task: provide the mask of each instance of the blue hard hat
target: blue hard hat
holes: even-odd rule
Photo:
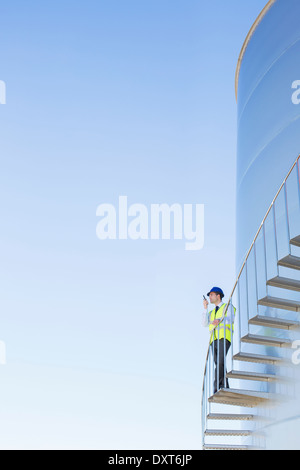
[[[225,297],[224,296],[224,294],[221,288],[217,287],[213,287],[207,294],[208,297],[210,293],[213,292],[217,294],[220,294],[221,298]]]

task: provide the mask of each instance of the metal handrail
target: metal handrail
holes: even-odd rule
[[[298,162],[298,174],[299,178],[300,176],[299,164],[300,156],[299,154],[292,166],[282,183],[277,192],[264,217],[255,236],[251,245],[247,253],[244,261],[241,267],[236,280],[228,301],[225,308],[222,317],[219,319],[221,324],[227,313],[230,304],[231,304],[234,293],[244,269],[257,239],[265,223],[267,218],[273,207],[278,197],[282,190],[285,186],[288,179],[293,170]],[[203,411],[203,402],[204,398],[205,382],[207,371],[207,367],[210,349],[210,343],[211,335],[214,334],[215,330],[219,325],[216,325],[214,329],[211,332],[208,349],[206,357],[203,378],[202,395],[201,408]]]
[[[277,199],[282,189],[285,185],[287,180],[295,167],[296,166],[299,159],[300,159],[300,155],[299,155],[292,166],[280,187],[276,194],[267,212],[262,221],[258,230],[250,247],[248,251],[245,259],[240,270],[236,281],[233,289],[229,298],[229,302],[227,303],[229,304],[232,298],[234,292],[243,270],[249,257],[253,247],[267,218]],[[224,317],[227,312],[228,304],[225,313],[224,311]]]

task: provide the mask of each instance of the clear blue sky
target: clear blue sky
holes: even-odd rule
[[[234,78],[237,59],[248,30],[267,0],[217,0],[213,2],[198,0],[56,0],[49,2],[12,0],[1,4],[0,58],[0,77],[7,85],[7,105],[0,105],[1,172],[0,176],[1,238],[0,338],[7,346],[7,364],[0,367],[0,448],[167,449],[199,449],[201,445],[200,407],[203,370],[208,341],[207,331],[201,327],[202,297],[213,285],[221,285],[228,296],[235,279],[235,202],[236,110]],[[185,251],[183,240],[128,240],[100,241],[96,236],[96,208],[101,203],[117,204],[119,195],[127,195],[129,203],[205,204],[205,243],[202,251]]]

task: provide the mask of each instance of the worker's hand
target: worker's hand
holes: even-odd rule
[[[208,307],[209,303],[207,299],[206,299],[204,301],[203,299],[203,304],[205,311]]]
[[[220,320],[216,319],[211,323],[215,326],[216,326],[222,321]]]

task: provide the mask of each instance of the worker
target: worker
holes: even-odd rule
[[[222,289],[218,287],[213,287],[207,294],[209,301],[204,297],[203,304],[205,311],[203,314],[203,318],[202,323],[204,327],[209,327],[210,335],[210,344],[212,348],[215,366],[214,393],[221,388],[229,388],[228,378],[225,381],[226,373],[225,359],[232,341],[233,326],[236,309],[232,305],[227,311],[223,321],[222,319],[227,305],[221,300],[225,297]],[[208,308],[209,302],[214,305],[214,309],[208,312]]]

